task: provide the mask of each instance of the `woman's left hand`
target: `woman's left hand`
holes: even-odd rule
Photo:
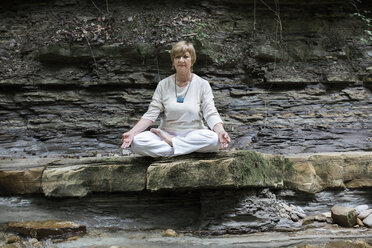
[[[219,137],[220,147],[223,149],[227,148],[229,143],[231,142],[231,140],[227,132],[225,131],[223,131],[218,133]]]
[[[228,134],[225,130],[222,123],[218,123],[213,127],[213,131],[217,133],[219,138],[220,146],[223,149],[227,148],[229,143],[231,142],[231,140]]]

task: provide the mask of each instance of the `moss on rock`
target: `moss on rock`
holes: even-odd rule
[[[231,166],[232,171],[235,185],[239,187],[244,186],[264,185],[268,186],[272,186],[283,185],[283,177],[293,173],[294,170],[292,162],[282,156],[264,155],[260,153],[252,151],[243,151],[236,154],[237,156]]]

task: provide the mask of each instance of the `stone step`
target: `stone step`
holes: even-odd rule
[[[216,154],[192,154],[178,157],[157,159],[135,156],[116,157],[68,158],[17,159],[0,161],[0,195],[43,194],[48,197],[82,197],[95,192],[123,192],[171,190],[175,191],[186,190],[237,188],[286,188],[310,193],[314,193],[331,188],[353,188],[372,187],[372,152],[319,153],[315,154],[299,154],[290,156],[272,155],[248,151],[227,151]]]

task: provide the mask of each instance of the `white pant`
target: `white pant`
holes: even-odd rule
[[[157,135],[149,131],[142,132],[135,136],[131,146],[133,154],[134,153],[146,156],[157,157],[165,157],[176,156],[190,153],[195,152],[218,152],[219,146],[219,140],[218,135],[214,132],[210,130],[206,129],[202,129],[180,134],[168,133],[176,136],[172,139],[173,147],[168,144]],[[161,131],[165,132],[164,130]]]

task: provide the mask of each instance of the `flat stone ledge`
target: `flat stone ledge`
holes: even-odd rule
[[[331,188],[355,188],[372,187],[372,152],[321,153],[317,154],[300,154],[289,156],[270,155],[248,151],[226,151],[216,154],[192,154],[178,157],[155,159],[147,157],[132,156],[126,157],[100,157],[75,159],[57,158],[0,160],[0,195],[41,194],[50,197],[83,197],[90,193],[99,192],[120,192],[172,190],[199,189],[215,189],[253,187],[286,188],[310,193],[314,193]]]
[[[283,188],[283,175],[291,171],[291,163],[282,156],[276,156],[247,151],[235,151],[233,152],[223,152],[216,154],[196,154],[157,161],[151,164],[147,171],[147,190],[154,191],[168,189],[194,189],[217,188],[264,187],[279,188]]]
[[[145,189],[146,179],[146,172],[150,159],[146,157],[105,157],[103,158],[95,158],[75,159],[57,162],[52,166],[48,166],[44,171],[42,177],[42,191],[46,197],[83,197],[90,193],[97,192],[126,192],[141,191]]]
[[[312,193],[320,192],[325,189],[334,188],[357,188],[372,187],[372,152],[347,152],[337,153],[300,154],[286,157],[293,163],[295,171],[294,175],[285,181],[285,185],[289,188]]]

